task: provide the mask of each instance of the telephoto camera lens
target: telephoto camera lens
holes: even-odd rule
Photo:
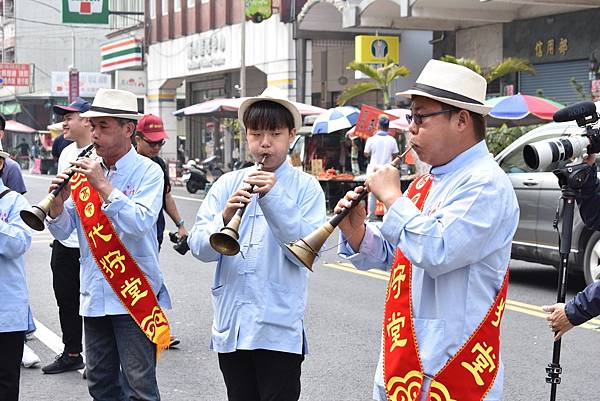
[[[590,143],[589,137],[578,135],[568,136],[536,142],[526,145],[523,150],[523,154],[525,162],[528,166],[534,170],[545,169],[551,164],[558,161],[581,157],[587,153],[587,148]]]

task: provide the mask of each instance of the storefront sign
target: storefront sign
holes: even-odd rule
[[[565,56],[569,50],[569,46],[568,39],[561,36],[558,40],[551,38],[544,40],[539,39],[535,42],[534,47],[534,53],[537,58],[541,58],[545,56],[552,56],[556,55]]]
[[[80,90],[79,85],[80,84],[79,77],[79,71],[76,69],[70,69],[69,72],[69,84],[68,99],[69,103],[73,102],[77,97],[79,97]]]
[[[399,63],[399,37],[395,36],[370,36],[360,35],[355,37],[355,61],[360,63],[379,64],[386,64],[387,60],[392,60],[395,64]]]
[[[65,23],[100,24],[109,24],[109,13],[108,6],[109,0],[62,0],[62,22]]]
[[[79,72],[79,96],[84,97],[94,97],[99,88],[110,89],[112,86],[111,75],[101,73]],[[51,96],[59,96],[68,97],[69,93],[69,74],[67,71],[51,72]]]
[[[247,21],[252,21],[256,23],[259,23],[268,18],[272,16],[272,4],[271,0],[244,0],[245,8],[245,16]]]
[[[30,65],[28,64],[22,64],[0,63],[0,77],[2,80],[2,86],[30,86],[31,82]]]
[[[600,80],[592,80],[591,83],[591,90],[592,100],[595,102],[599,100],[600,100]]]
[[[132,67],[143,67],[143,58],[142,41],[134,38],[127,38],[105,44],[100,47],[101,57],[101,72],[105,72]]]
[[[189,70],[212,68],[210,67],[221,66],[226,63],[227,37],[220,30],[209,35],[207,35],[195,38],[188,44],[188,60],[187,64]]]
[[[147,91],[147,80],[145,71],[125,70],[117,70],[116,73],[115,84],[117,89],[129,91],[137,95],[145,95]]]

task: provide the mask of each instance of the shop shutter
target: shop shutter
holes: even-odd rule
[[[541,88],[543,92],[543,97],[554,100],[566,105],[584,100],[574,88],[570,79],[575,78],[578,83],[582,86],[585,94],[590,94],[590,84],[588,76],[588,60],[577,60],[557,63],[540,64],[534,65],[536,72],[535,76],[525,73],[519,73],[520,83],[520,92],[523,94],[536,96]]]

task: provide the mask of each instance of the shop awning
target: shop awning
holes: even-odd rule
[[[173,113],[176,116],[182,116],[201,115],[226,118],[237,118],[237,113],[240,106],[247,98],[217,98],[183,108],[178,110]],[[308,115],[318,115],[326,111],[325,109],[314,106],[296,102],[292,102],[303,116]]]
[[[36,130],[26,125],[13,120],[7,120],[6,122],[5,131],[15,132],[20,133],[26,133],[31,134],[36,132]]]
[[[22,111],[20,103],[16,102],[7,102],[5,103],[0,103],[0,113],[4,115],[11,115],[19,113]]]

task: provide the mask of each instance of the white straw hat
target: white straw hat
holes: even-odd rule
[[[487,82],[482,76],[467,68],[456,64],[435,60],[430,60],[423,69],[414,86],[410,89],[406,91],[397,93],[397,95],[406,97],[421,96],[429,98],[463,109],[469,110],[482,115],[488,114],[492,107],[486,105],[485,102],[487,86]]]
[[[243,117],[246,110],[253,104],[259,101],[271,101],[279,104],[286,108],[292,114],[294,122],[294,128],[299,129],[302,125],[302,118],[300,113],[297,108],[293,103],[286,99],[283,93],[279,88],[273,87],[267,87],[259,96],[246,99],[240,106],[238,113],[238,118],[243,125]]]
[[[112,89],[99,89],[93,101],[92,105],[88,111],[80,114],[81,117],[89,118],[98,117],[111,117],[138,120],[144,115],[138,113],[137,98],[133,93],[127,91]]]

